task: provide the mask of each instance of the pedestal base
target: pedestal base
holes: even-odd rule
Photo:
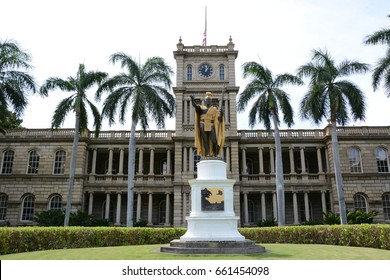
[[[184,235],[180,237],[180,241],[239,241],[243,241],[246,239],[237,231],[237,223],[239,218],[234,216],[229,218],[229,216],[225,217],[221,216],[222,217],[187,217],[188,226],[188,230]]]
[[[240,241],[189,241],[185,242],[178,240],[172,240],[169,245],[160,247],[160,252],[176,254],[257,254],[266,252],[265,247],[256,244],[252,241],[248,240]]]

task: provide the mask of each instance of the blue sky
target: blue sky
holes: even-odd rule
[[[275,74],[286,72],[295,73],[299,66],[309,61],[312,49],[326,48],[338,62],[344,59],[355,59],[374,65],[378,59],[384,55],[385,48],[381,46],[366,46],[362,43],[365,36],[390,25],[390,1],[374,0],[329,0],[325,1],[303,0],[244,0],[238,1],[204,0],[192,2],[175,0],[170,1],[146,0],[141,1],[117,0],[104,1],[56,0],[14,0],[10,1],[0,0],[2,12],[0,19],[0,39],[13,39],[32,54],[34,69],[33,73],[39,85],[49,77],[55,76],[64,78],[75,75],[80,63],[84,63],[88,70],[106,71],[111,75],[116,74],[121,69],[108,63],[109,56],[113,53],[122,51],[143,61],[148,57],[161,56],[175,69],[173,54],[180,35],[185,45],[201,44],[204,27],[204,10],[207,5],[208,15],[207,37],[208,45],[226,45],[230,35],[239,53],[236,63],[236,79],[241,92],[247,82],[242,78],[241,65],[249,61],[261,62]],[[353,125],[389,126],[390,117],[390,99],[386,97],[381,87],[377,92],[373,92],[371,85],[371,74],[350,77],[366,93],[367,105],[366,122],[349,123]],[[23,125],[29,128],[48,128],[56,105],[69,93],[52,92],[48,98],[31,97],[29,106],[25,112]],[[287,88],[296,114],[293,128],[319,128],[308,121],[300,120],[297,113],[300,100],[306,90],[304,86]],[[240,113],[238,125],[240,129],[249,129],[246,113]],[[69,116],[63,127],[70,128],[74,126],[73,116]],[[129,121],[125,126],[115,125],[111,129],[129,130],[131,125]],[[174,120],[168,120],[166,129],[174,129]],[[263,125],[256,125],[254,129],[263,129]],[[102,129],[110,129],[106,123]],[[171,77],[176,84],[175,77]],[[325,123],[318,127],[325,127]]]

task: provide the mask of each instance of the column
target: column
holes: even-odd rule
[[[272,193],[273,205],[273,215],[275,220],[279,219],[278,218],[277,207],[277,201],[276,192],[274,192]]]
[[[224,112],[225,123],[230,123],[229,120],[229,101],[227,100],[225,100],[224,105],[225,105]]]
[[[190,147],[189,150],[189,170],[190,172],[194,172],[194,158],[193,147]]]
[[[244,204],[244,225],[249,225],[249,221],[248,204],[248,200],[247,196],[248,192],[243,192]]]
[[[187,172],[187,147],[184,147],[183,150],[183,172]]]
[[[322,213],[327,213],[326,200],[326,191],[321,191],[321,195],[322,207]]]
[[[258,151],[259,153],[259,174],[264,174],[264,166],[263,151],[263,147],[259,147]]]
[[[149,171],[149,175],[154,175],[154,148],[151,148],[150,151],[150,162]]]
[[[109,148],[109,155],[108,168],[107,173],[108,175],[112,175],[113,159],[113,148]]]
[[[170,225],[170,194],[168,191],[166,194],[166,204],[165,215],[166,213],[165,220],[165,225],[168,226]]]
[[[322,159],[321,152],[321,147],[319,146],[317,146],[317,155],[318,167],[319,173],[323,173]]]
[[[153,197],[151,192],[147,193],[149,194],[148,207],[148,225],[153,225],[152,217],[154,216],[152,216],[153,206]]]
[[[141,205],[142,207],[141,193],[137,193],[137,201],[136,220],[137,222],[141,220]]]
[[[270,160],[271,170],[271,174],[274,174],[275,172],[275,161],[274,148],[272,147],[270,147]]]
[[[290,174],[295,174],[295,166],[294,151],[294,147],[292,146],[290,146],[289,149],[290,166]]]
[[[183,103],[184,103],[183,113],[184,119],[184,124],[187,124],[188,123],[187,119],[188,120],[187,112],[188,106],[188,101],[186,98]]]
[[[92,174],[96,174],[96,168],[97,154],[97,150],[95,147],[93,150],[92,165],[91,172]]]
[[[93,209],[93,192],[89,192],[89,200],[88,211],[88,215],[92,215]]]
[[[226,158],[227,172],[230,172],[231,170],[230,165],[231,167],[230,158],[230,148],[228,145],[226,148]]]
[[[143,148],[140,148],[139,151],[139,155],[138,170],[138,174],[143,174]]]
[[[182,224],[185,225],[187,213],[187,193],[183,192],[182,195],[182,205],[183,213],[182,220]]]
[[[298,192],[293,192],[293,210],[294,220],[294,224],[297,225],[299,224],[298,211],[297,193]]]
[[[171,150],[169,149],[167,149],[167,172],[166,170],[167,174],[167,175],[171,175]]]
[[[194,124],[195,114],[194,108],[191,104],[190,109],[190,124]]]
[[[244,146],[242,149],[242,174],[247,174],[246,156],[246,149]]]
[[[121,209],[121,194],[119,191],[117,194],[117,203],[116,214],[116,218],[115,225],[120,225]]]
[[[119,165],[118,175],[123,175],[124,158],[124,148],[120,148],[120,152]]]
[[[106,192],[106,198],[105,213],[105,219],[109,220],[109,216],[110,204],[110,193],[108,192]]]
[[[306,148],[302,147],[300,149],[301,165],[302,174],[305,173],[307,173],[306,170],[305,158],[304,149]]]
[[[305,211],[305,220],[308,221],[310,220],[310,212],[309,205],[308,192],[305,192],[304,195]]]
[[[265,192],[262,192],[261,195],[261,208],[262,216],[262,220],[266,220],[266,205]]]

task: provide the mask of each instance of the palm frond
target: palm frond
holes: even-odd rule
[[[74,97],[73,95],[69,97],[64,99],[57,105],[56,109],[52,118],[52,128],[59,128],[64,123],[66,116],[69,112],[73,111],[73,107]]]

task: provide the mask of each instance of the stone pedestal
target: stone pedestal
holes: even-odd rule
[[[249,254],[265,252],[265,248],[256,244],[252,241],[248,240],[238,232],[238,223],[239,217],[235,216],[233,205],[233,188],[235,180],[227,179],[226,170],[226,163],[220,160],[202,160],[197,165],[198,175],[197,179],[189,180],[191,188],[191,209],[190,216],[186,217],[188,228],[187,232],[178,240],[174,240],[167,246],[160,247],[162,252],[189,254]]]

